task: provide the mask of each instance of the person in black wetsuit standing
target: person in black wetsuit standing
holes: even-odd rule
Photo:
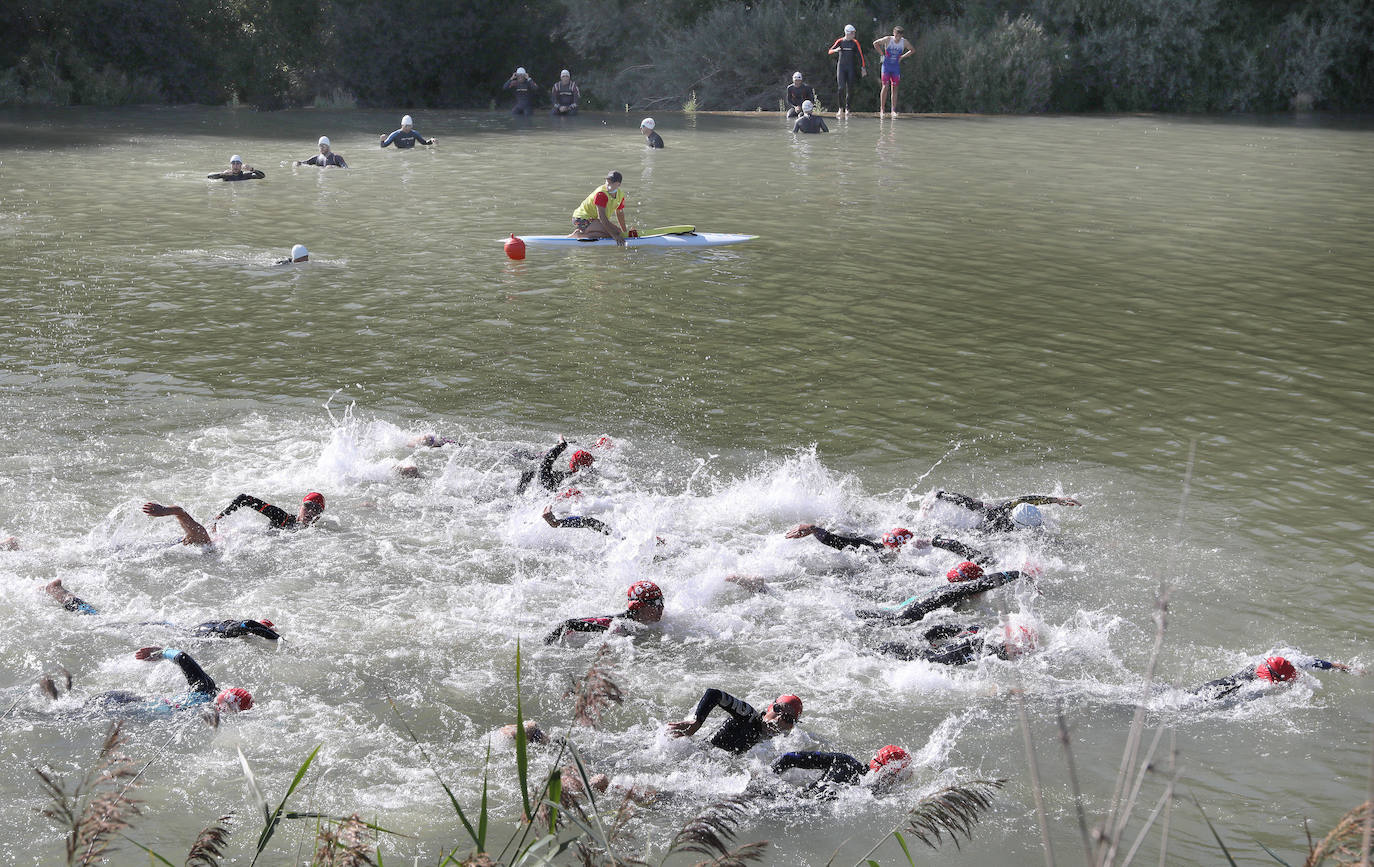
[[[537,470],[532,469],[524,472],[517,486],[516,493],[523,493],[537,476],[541,486],[550,491],[555,491],[566,479],[580,470],[591,467],[596,460],[590,452],[580,449],[575,451],[571,457],[568,471],[555,470],[552,465],[568,446],[566,439],[560,435],[558,444],[545,453]]]
[[[413,148],[416,143],[428,146],[437,143],[437,138],[426,139],[413,129],[413,118],[409,115],[405,115],[401,120],[401,127],[389,134],[383,134],[380,138],[379,145],[383,148],[393,145],[399,149],[406,149]]]
[[[835,41],[828,50],[828,54],[837,56],[837,68],[838,108],[837,117],[850,114],[852,91],[862,77],[866,77],[866,62],[863,47],[856,37],[856,28],[852,25],[845,25],[843,36]]]
[[[930,612],[957,604],[1021,578],[1029,577],[1029,573],[1014,570],[986,573],[979,565],[965,560],[950,570],[946,576],[951,585],[919,597],[913,597],[898,604],[896,610],[882,609],[856,611],[858,617],[872,621],[883,621],[893,625],[917,622]]]
[[[1011,532],[1022,529],[1033,529],[1043,526],[1043,516],[1037,506],[1048,505],[1080,506],[1080,502],[1072,498],[1043,495],[1030,495],[1018,497],[996,505],[989,505],[962,494],[937,491],[934,496],[938,500],[955,504],[980,513],[981,519],[977,529],[989,532]]]
[[[538,86],[523,67],[519,67],[503,85],[503,89],[514,90],[516,101],[511,114],[518,116],[527,116],[532,115],[533,107],[533,101],[538,92]]]
[[[828,133],[829,130],[823,119],[812,113],[814,107],[811,100],[807,100],[802,103],[801,115],[794,124],[793,133]]]
[[[802,713],[802,702],[796,695],[786,694],[780,696],[761,713],[746,702],[714,688],[706,690],[696,707],[691,719],[667,724],[668,733],[674,737],[688,737],[698,731],[711,711],[718,707],[731,716],[708,740],[711,745],[736,754],[744,753],[762,741],[789,732],[794,728]]]
[[[207,179],[218,179],[224,181],[239,181],[265,178],[264,172],[251,166],[245,166],[241,156],[236,154],[231,157],[228,170],[207,175]]]
[[[651,581],[638,581],[627,589],[627,610],[618,614],[565,620],[543,639],[545,644],[555,644],[570,632],[605,632],[631,624],[652,624],[660,621],[664,611],[664,599],[661,589]]]

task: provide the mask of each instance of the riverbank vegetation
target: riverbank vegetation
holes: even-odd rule
[[[775,109],[793,70],[802,70],[826,102],[833,94],[834,64],[824,52],[851,22],[865,45],[902,23],[916,50],[903,67],[901,110],[922,112],[1262,112],[1312,108],[1339,111],[1374,110],[1374,6],[1362,0],[894,0],[866,3],[849,0],[467,0],[460,4],[431,0],[39,0],[0,3],[0,105],[241,104],[264,109],[322,105],[485,108],[502,98],[501,85],[516,66],[524,66],[547,89],[563,67],[573,69],[589,108],[677,109],[693,95],[702,110]],[[870,71],[854,108],[876,109],[878,61],[869,49]]]

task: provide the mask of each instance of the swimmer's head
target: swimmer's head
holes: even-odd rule
[[[628,603],[626,607],[635,620],[642,622],[658,622],[663,615],[664,599],[661,589],[654,583],[649,581],[639,581],[630,586],[627,590]]]
[[[257,621],[259,623],[263,626],[269,628],[274,628],[274,623],[266,618],[262,618]]]
[[[907,543],[913,538],[913,533],[907,529],[902,527],[897,527],[884,533],[881,540],[885,549],[894,550],[899,549]]]
[[[766,710],[762,716],[765,720],[773,723],[785,731],[790,730],[796,723],[802,714],[802,701],[798,696],[791,694],[782,694]]]
[[[802,72],[798,71],[793,73],[792,78],[793,82],[799,82],[803,80]]]
[[[962,561],[946,573],[947,580],[952,583],[959,583],[973,581],[983,577],[984,571],[980,566],[970,561]]]
[[[235,687],[225,690],[218,695],[215,701],[216,709],[222,713],[233,713],[246,711],[252,708],[254,703],[252,695],[245,689]]]
[[[844,28],[845,35],[852,34],[856,33],[856,28],[851,24],[847,24]]]
[[[325,510],[325,499],[323,495],[317,492],[310,492],[303,498],[298,517],[304,523],[310,523],[317,519]]]
[[[906,769],[912,761],[911,757],[906,750],[899,746],[893,745],[887,745],[879,750],[869,762],[869,770],[876,774],[896,774]]]
[[[403,129],[408,129],[413,126],[413,117],[407,114],[402,117],[401,121],[401,125]]]
[[[804,100],[801,106],[802,113],[811,113],[814,109],[814,103],[810,100]]]
[[[1011,520],[1017,527],[1030,529],[1040,527],[1044,524],[1042,512],[1034,504],[1022,503],[1013,508],[1010,515]]]
[[[1275,682],[1283,682],[1295,679],[1297,675],[1297,671],[1290,661],[1280,656],[1274,656],[1266,659],[1256,667],[1256,677],[1260,679]]]
[[[518,67],[515,72],[515,76],[526,76],[527,72],[524,67]]]
[[[590,452],[580,449],[575,451],[571,457],[569,464],[569,468],[571,472],[575,472],[581,469],[592,466],[595,460],[594,456]]]
[[[229,163],[231,167],[237,165],[242,167],[243,163],[243,158],[239,155],[235,154],[231,156]]]
[[[654,119],[650,117],[651,118],[646,118],[641,121],[641,129],[655,130],[656,124]]]
[[[308,261],[309,251],[303,244],[297,244],[292,247],[291,254],[291,258],[292,262],[299,262]]]
[[[321,136],[318,141],[318,145],[321,149],[321,153],[327,153],[331,146],[331,140],[326,136]]]
[[[560,79],[570,79],[570,74],[569,70],[565,69],[560,72]]]

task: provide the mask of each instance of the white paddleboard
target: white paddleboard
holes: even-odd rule
[[[754,235],[696,232],[656,235],[627,239],[626,246],[667,247],[687,248],[692,247],[714,247],[741,243],[759,237]],[[527,246],[550,247],[616,247],[614,239],[609,238],[590,240],[557,235],[517,235]]]

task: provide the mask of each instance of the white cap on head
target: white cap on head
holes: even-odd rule
[[[566,68],[560,72],[560,77],[570,77],[570,72]]]
[[[851,24],[846,24],[844,30],[847,33],[852,33],[856,32],[856,28]]]
[[[297,244],[292,247],[291,254],[292,261],[307,257],[309,254],[307,248],[302,244]]]
[[[239,155],[236,154],[231,157],[229,161],[231,164],[236,163],[242,164],[244,159]]]
[[[524,67],[518,67],[515,72],[516,75],[528,75]]]
[[[321,136],[318,141],[319,145],[327,146],[331,146],[331,140],[326,136]]]
[[[803,80],[802,72],[798,71],[793,73],[792,80],[795,81],[799,81]]]
[[[653,118],[645,118],[641,123],[641,128],[646,128],[651,130],[655,129],[656,124]]]
[[[801,105],[801,109],[803,113],[808,113],[812,112],[814,108],[814,103],[810,100],[804,100]]]
[[[1034,528],[1043,526],[1043,516],[1041,512],[1036,506],[1022,502],[1012,510],[1010,516],[1013,523],[1019,527],[1028,528]]]
[[[413,125],[413,118],[408,114],[403,116],[401,120],[401,126],[408,126]]]

